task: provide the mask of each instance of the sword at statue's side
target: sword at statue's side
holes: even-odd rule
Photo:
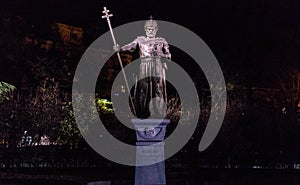
[[[134,106],[132,98],[129,87],[126,76],[123,66],[121,58],[119,52],[117,52],[118,61],[119,61],[121,67],[121,71],[122,71],[125,83],[129,96],[130,100],[133,110],[134,115],[136,115],[135,106]],[[101,17],[107,19],[107,21],[110,31],[113,41],[114,45],[114,47],[117,47],[118,46],[115,39],[113,31],[111,25],[109,17],[113,16],[113,14],[108,14],[109,12],[109,10],[104,7],[102,12],[105,14]]]

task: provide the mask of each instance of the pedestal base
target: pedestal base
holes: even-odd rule
[[[165,173],[164,152],[164,142],[162,142],[164,139],[166,131],[166,127],[170,120],[154,119],[145,120],[133,119],[132,122],[135,126],[137,131],[136,132],[137,140],[136,144],[137,148],[136,159],[135,180],[135,185],[165,185],[166,183]],[[161,162],[154,163],[159,160]],[[150,163],[152,165],[146,165]]]

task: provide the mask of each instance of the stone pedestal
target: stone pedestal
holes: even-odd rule
[[[164,140],[167,124],[171,121],[166,119],[146,119],[148,120],[133,119],[132,122],[135,126],[136,130],[136,135],[137,139],[136,146],[137,146],[136,157],[135,181],[135,185],[165,185],[166,183],[165,173],[164,152],[164,142],[161,142]],[[157,161],[162,161],[154,164],[151,164]],[[145,165],[146,164],[150,164],[152,165]]]

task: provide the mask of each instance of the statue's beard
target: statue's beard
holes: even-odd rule
[[[148,38],[154,38],[155,36],[155,34],[146,34]]]

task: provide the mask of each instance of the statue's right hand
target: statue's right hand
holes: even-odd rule
[[[120,50],[121,50],[119,45],[117,45],[113,46],[114,53],[115,52],[120,52]]]

